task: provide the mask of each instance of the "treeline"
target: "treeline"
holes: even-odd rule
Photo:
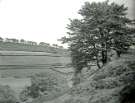
[[[10,43],[14,43],[19,44],[17,43],[22,44],[29,45],[33,45],[37,46],[35,45],[40,46],[51,47],[63,49],[63,46],[58,46],[60,45],[54,44],[50,45],[49,43],[43,42],[38,43],[34,41],[29,41],[22,39],[19,40],[14,38],[4,38],[0,37],[0,42]]]

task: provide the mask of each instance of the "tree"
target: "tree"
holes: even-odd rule
[[[135,29],[128,26],[134,24],[132,23],[133,21],[126,17],[126,13],[127,9],[124,5],[120,5],[113,3],[109,3],[109,1],[108,0],[104,2],[94,3],[96,2],[91,3],[87,2],[85,4],[79,11],[79,13],[82,17],[82,19],[76,19],[70,20],[70,24],[66,27],[69,29],[68,36],[69,37],[64,37],[61,39],[64,43],[68,43],[70,51],[71,51],[72,63],[75,68],[75,74],[80,73],[83,67],[87,66],[88,62],[95,61],[98,67],[100,68],[105,65],[108,61],[108,52],[113,49],[117,52],[117,53],[120,58],[121,53],[127,51],[129,47],[132,43],[132,40],[131,35],[134,33]],[[102,66],[101,64],[100,62],[102,62]]]

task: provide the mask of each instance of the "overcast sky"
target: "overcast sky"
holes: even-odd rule
[[[66,34],[66,25],[69,23],[68,18],[74,18],[78,17],[77,11],[79,10],[84,3],[86,1],[91,1],[89,2],[96,1],[103,1],[105,0],[0,0],[0,37],[4,37],[21,39],[22,38],[26,40],[32,40],[38,42],[42,41],[53,44],[54,43],[58,43],[57,40],[58,39]],[[112,0],[119,3],[124,3],[128,6],[130,10],[129,14],[133,19],[133,8],[135,4],[135,3],[134,3],[130,1],[135,1],[133,0]]]

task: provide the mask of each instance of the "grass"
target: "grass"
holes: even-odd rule
[[[17,94],[18,96],[21,91],[22,91],[24,87],[29,85],[31,84],[30,79],[31,76],[38,73],[50,73],[54,72],[55,75],[56,73],[60,76],[62,71],[63,72],[67,73],[68,71],[65,66],[70,63],[70,57],[63,55],[52,53],[43,52],[39,52],[15,51],[0,51],[0,84],[3,85],[9,85]],[[67,77],[67,75],[62,75],[63,76],[61,77],[66,79]],[[69,68],[69,71],[72,71],[71,68]],[[52,68],[54,69],[49,69]]]
[[[17,103],[18,100],[17,99],[15,92],[8,86],[1,86],[0,84],[0,103]]]
[[[22,91],[24,87],[29,85],[31,84],[30,79],[31,76],[38,73],[54,73],[54,75],[61,75],[61,79],[65,79],[66,80],[69,76],[65,75],[67,72],[72,71],[72,67],[67,70],[66,65],[70,64],[71,61],[69,56],[67,52],[67,50],[62,49],[58,49],[51,47],[38,46],[34,45],[29,45],[13,43],[0,43],[0,84],[3,85],[7,85],[11,87],[16,93],[18,96],[21,91]],[[54,99],[55,97],[58,94],[54,94]],[[52,68],[54,69],[49,69]],[[63,72],[65,73],[62,73]],[[63,84],[64,86],[64,83]]]
[[[9,52],[1,51],[0,54],[1,54],[0,57],[0,63],[1,67],[3,65],[27,65],[25,66],[30,65],[39,65],[37,64],[41,65],[41,64],[43,65],[52,64],[50,65],[55,64],[66,64],[70,63],[70,57],[57,55],[53,54],[42,53],[40,52],[35,53],[31,52],[16,52],[14,53],[13,51]]]
[[[19,94],[23,89],[25,86],[29,86],[31,83],[30,82],[30,78],[17,78],[19,79],[15,78],[9,77],[11,78],[7,77],[9,78],[0,78],[0,84],[3,85],[7,85],[11,87],[15,92],[18,96]]]
[[[64,67],[71,62],[70,57],[57,54],[52,53],[38,52],[34,52],[18,51],[0,51],[0,73],[2,77],[6,77],[10,76],[17,77],[25,77],[29,76],[34,73],[46,71],[45,69],[52,68],[60,68],[62,71],[62,67]],[[63,69],[64,71],[66,70],[64,69]]]

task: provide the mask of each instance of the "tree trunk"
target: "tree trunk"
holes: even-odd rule
[[[77,68],[75,71],[74,76],[73,83],[74,81],[73,85],[79,84],[81,79],[81,72],[82,68]]]
[[[106,38],[106,37],[101,28],[99,29],[100,31],[101,39],[105,40],[106,41],[102,41],[101,45],[102,51],[101,50],[102,61],[101,59],[103,66],[107,63],[107,42],[105,38]]]
[[[80,83],[81,76],[80,78],[80,76],[81,72],[77,73],[74,74],[73,85],[76,85]]]
[[[97,61],[97,66],[100,70],[101,68],[101,67],[98,60]]]
[[[102,53],[102,63],[104,66],[107,62],[107,51],[103,50]]]
[[[121,51],[116,51],[117,55],[117,57],[120,57],[121,55]]]
[[[97,54],[96,56],[96,63],[98,68],[101,69],[101,67],[99,63],[99,59]]]

